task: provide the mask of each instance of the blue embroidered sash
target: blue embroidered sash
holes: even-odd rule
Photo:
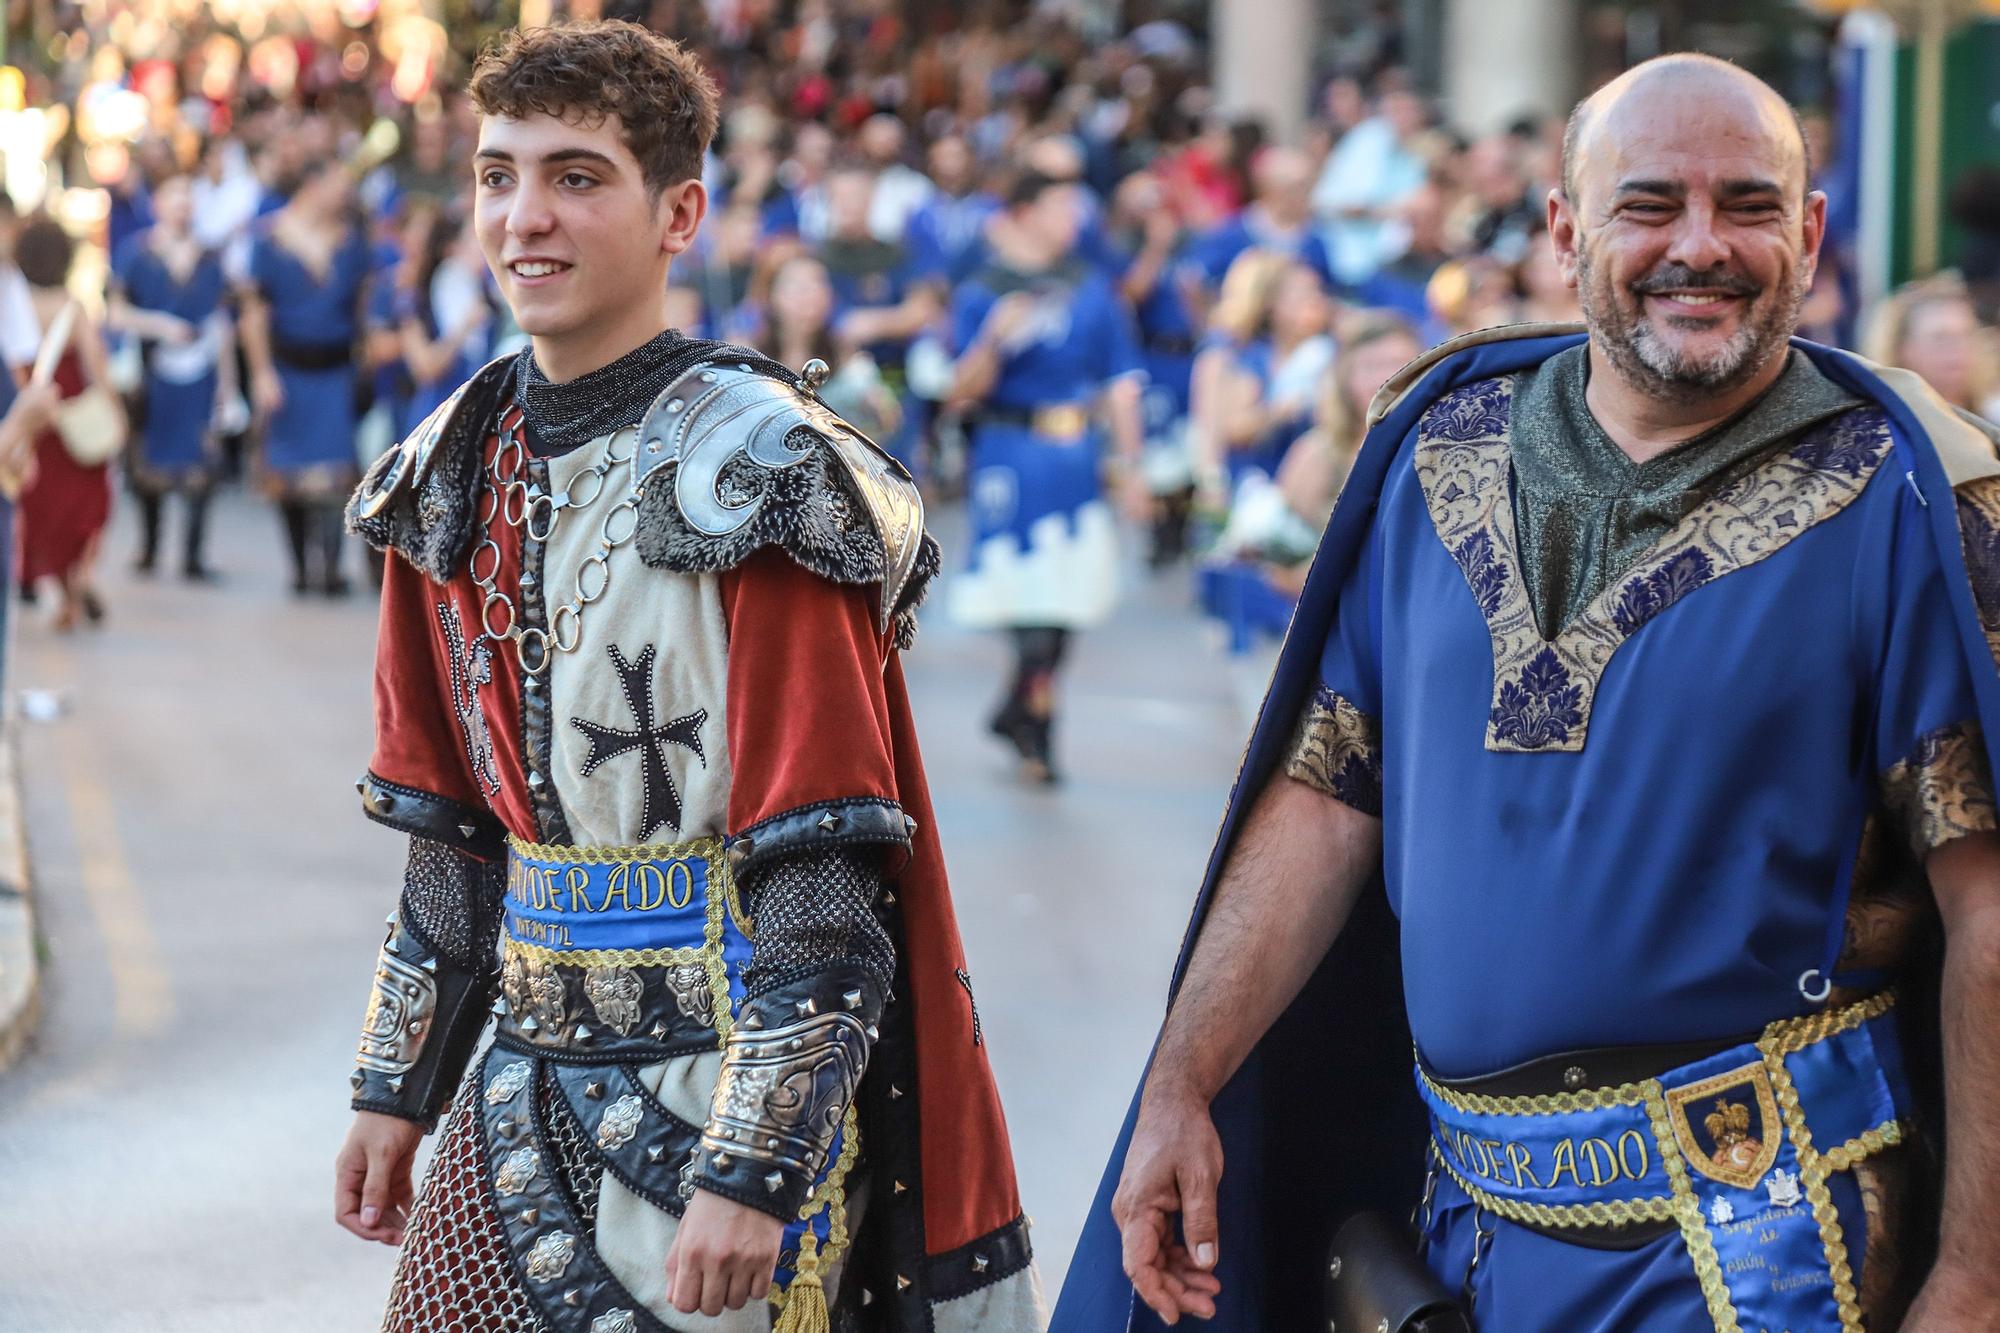
[[[1440,1086],[1418,1068],[1418,1087],[1430,1110],[1435,1158],[1475,1202],[1501,1217],[1555,1228],[1671,1220],[1679,1225],[1717,1328],[1861,1329],[1855,1275],[1826,1181],[1832,1175],[1901,1140],[1909,1100],[1888,992],[1840,1010],[1772,1025],[1759,1038],[1644,1082],[1537,1097],[1496,1097],[1458,1093]]]

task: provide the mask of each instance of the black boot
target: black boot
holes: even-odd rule
[[[316,515],[323,576],[321,591],[330,598],[345,597],[351,590],[351,584],[342,572],[341,560],[345,537],[342,507],[338,502],[316,506]]]
[[[204,563],[205,529],[209,498],[207,491],[191,491],[186,495],[187,521],[182,570],[183,577],[189,581],[204,582],[213,581],[214,575]]]
[[[278,507],[283,525],[294,574],[292,589],[296,595],[305,595],[309,590],[307,567],[308,527],[309,512],[305,503],[295,500],[282,500]]]
[[[141,522],[141,540],[140,549],[133,566],[137,573],[150,574],[155,570],[162,518],[163,498],[158,492],[139,490],[134,492],[139,506]]]

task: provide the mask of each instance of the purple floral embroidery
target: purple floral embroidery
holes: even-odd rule
[[[1424,439],[1439,441],[1471,441],[1505,436],[1509,422],[1509,397],[1505,379],[1493,378],[1465,385],[1443,396],[1425,414],[1419,432]]]
[[[1968,574],[1982,623],[1989,629],[2000,629],[2000,530],[1987,510],[1966,493],[1960,492],[1957,501],[1962,546]],[[1987,483],[1973,483],[1978,487]]]
[[[1622,635],[1628,636],[1679,600],[1714,577],[1714,565],[1707,554],[1690,546],[1675,554],[1652,572],[1635,576],[1624,585],[1612,610],[1613,620]]]
[[[1874,468],[1889,442],[1885,416],[1879,411],[1862,410],[1845,413],[1808,432],[1789,452],[1794,459],[1818,470],[1841,473],[1859,480]]]
[[[1497,612],[1505,589],[1508,572],[1506,565],[1498,559],[1491,534],[1483,529],[1472,533],[1457,546],[1453,553],[1468,582],[1483,616],[1490,618]]]
[[[1544,648],[1527,664],[1518,680],[1504,683],[1492,715],[1495,739],[1522,749],[1538,749],[1568,741],[1571,728],[1582,725],[1582,686],[1572,684],[1570,673],[1551,648]]]

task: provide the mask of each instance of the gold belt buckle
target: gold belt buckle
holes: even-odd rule
[[[1039,435],[1065,441],[1073,440],[1083,435],[1088,425],[1088,415],[1080,405],[1065,404],[1038,409],[1033,416],[1033,431]]]

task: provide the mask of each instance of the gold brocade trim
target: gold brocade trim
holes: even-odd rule
[[[1493,752],[1578,752],[1584,748],[1596,690],[1613,655],[1638,630],[1693,591],[1775,555],[1799,535],[1841,512],[1863,492],[1892,443],[1886,417],[1880,410],[1851,411],[1809,430],[1690,512],[1636,565],[1605,586],[1571,622],[1546,639],[1537,623],[1522,567],[1511,496],[1513,383],[1506,377],[1469,383],[1439,398],[1421,417],[1413,463],[1435,531],[1461,572],[1488,628],[1493,662],[1493,690],[1484,743]]]
[[[1640,1222],[1674,1220],[1678,1216],[1674,1200],[1667,1196],[1581,1204],[1547,1205],[1503,1198],[1485,1190],[1462,1175],[1441,1152],[1433,1153],[1445,1171],[1473,1201],[1486,1210],[1508,1220],[1552,1227],[1619,1226]]]
[[[1438,1084],[1420,1067],[1418,1073],[1426,1088],[1447,1105],[1463,1113],[1485,1115],[1551,1115],[1640,1105],[1647,1099],[1647,1085],[1634,1083],[1612,1087],[1530,1096],[1496,1096],[1458,1092]]]
[[[1838,1213],[1827,1187],[1829,1161],[1815,1151],[1806,1118],[1784,1058],[1786,1052],[1776,1041],[1759,1042],[1784,1123],[1800,1163],[1800,1175],[1804,1193],[1818,1227],[1831,1276],[1841,1333],[1865,1333],[1853,1271]],[[1852,1007],[1848,1012],[1865,1007],[1874,1000]]]
[[[1887,1149],[1901,1144],[1905,1140],[1900,1120],[1890,1120],[1821,1155],[1826,1171],[1830,1174],[1851,1169],[1863,1161]]]
[[[1678,1224],[1716,1333],[1740,1333],[1740,1325],[1717,1255],[1674,1132],[1663,1087],[1658,1080],[1649,1080],[1644,1086],[1648,1117],[1672,1190],[1672,1215]]]
[[[1934,849],[1962,836],[2000,829],[2000,818],[1996,818],[1994,782],[1981,726],[1975,719],[1936,729],[1919,738],[1911,754],[1886,770],[1879,781],[1882,798],[1920,863]]]
[[[1336,692],[1323,686],[1315,693],[1300,716],[1284,766],[1286,775],[1367,815],[1382,815],[1382,759],[1379,721]]]
[[[849,1244],[845,1182],[858,1158],[860,1148],[857,1108],[850,1104],[843,1121],[842,1152],[827,1175],[800,1209],[798,1220],[808,1223],[822,1212],[830,1212],[829,1233],[825,1247],[817,1251],[817,1263],[822,1270],[830,1267]],[[791,1298],[789,1289],[781,1290],[773,1283],[767,1298],[775,1313],[782,1313]]]
[[[1996,666],[2000,666],[2000,477],[1988,476],[1969,480],[1954,488],[1962,552],[1987,646]]]
[[[708,975],[718,1044],[726,1043],[734,1024],[727,967],[723,957],[722,940],[725,915],[740,920],[736,886],[719,838],[704,838],[678,844],[654,844],[631,847],[588,847],[529,843],[509,835],[508,844],[526,859],[611,864],[626,862],[702,858],[708,871],[704,878],[704,944],[698,948],[619,950],[556,950],[508,938],[502,952],[513,951],[538,964],[589,967],[616,966],[667,966],[700,962]]]

